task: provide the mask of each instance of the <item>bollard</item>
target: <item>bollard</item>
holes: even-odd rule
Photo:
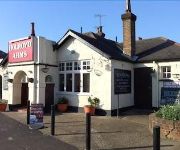
[[[90,150],[91,146],[91,117],[90,113],[86,113],[86,150]]]
[[[51,135],[54,135],[55,133],[55,109],[54,105],[51,105]]]
[[[27,104],[27,124],[30,124],[30,101],[28,99]]]
[[[154,128],[153,126],[153,150],[160,150],[160,127],[159,126],[155,126]]]

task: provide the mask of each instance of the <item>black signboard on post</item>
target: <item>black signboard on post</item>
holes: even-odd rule
[[[130,70],[114,69],[114,93],[117,94],[122,94],[131,93],[131,72]]]

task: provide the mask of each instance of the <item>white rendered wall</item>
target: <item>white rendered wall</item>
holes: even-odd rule
[[[57,51],[53,50],[53,45],[55,42],[48,40],[43,37],[38,37],[38,48],[37,46],[38,52],[37,59],[37,63],[40,63],[40,65],[37,65],[37,83],[36,87],[37,91],[36,95],[37,103],[41,103],[45,104],[45,89],[46,85],[45,81],[45,77],[48,75],[52,76],[53,80],[53,83],[57,83],[58,81],[57,67],[54,67],[58,65],[57,62]],[[42,72],[42,68],[45,68],[43,67],[48,67],[49,69],[47,73]],[[55,84],[54,91],[56,91],[58,84]],[[54,93],[54,99],[56,99],[55,95]]]
[[[134,105],[134,71],[133,64],[121,61],[113,60],[112,59],[112,64],[111,81],[111,90],[112,94],[111,98],[112,102],[111,107],[113,109],[117,109],[118,107],[118,95],[119,97],[119,108],[129,107]],[[115,95],[114,92],[114,69],[118,69],[127,70],[131,71],[131,93]]]
[[[2,77],[2,99],[4,99],[8,100],[9,98],[9,94],[8,90],[4,90],[3,87],[3,79],[4,75],[7,75],[8,69],[7,71],[7,66],[4,66],[4,68],[2,67],[0,67],[0,74]]]
[[[107,110],[111,110],[111,70],[106,70],[107,65],[111,67],[111,61],[101,55],[97,52],[81,42],[79,40],[71,38],[62,46],[61,47],[58,51],[57,58],[58,56],[58,61],[84,60],[87,59],[91,61],[91,68],[92,68],[90,72],[90,93],[84,94],[86,93],[79,93],[79,94],[71,92],[70,93],[64,92],[60,92],[59,93],[58,88],[56,92],[57,97],[59,97],[63,95],[67,97],[68,97],[71,106],[82,107],[88,104],[88,98],[89,96],[98,97],[100,100],[100,108]],[[76,52],[73,54],[71,53],[72,50]]]

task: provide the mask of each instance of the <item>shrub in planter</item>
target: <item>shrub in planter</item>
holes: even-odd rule
[[[96,97],[92,98],[90,97],[89,96],[88,101],[90,104],[91,105],[85,105],[84,108],[85,113],[90,113],[92,115],[96,114],[95,113],[95,108],[99,105],[100,101],[100,99]]]
[[[66,97],[62,97],[58,99],[57,105],[57,109],[61,112],[66,112],[68,107],[68,99]]]
[[[0,112],[2,112],[6,110],[7,102],[7,100],[0,99]]]
[[[164,119],[171,120],[180,120],[180,105],[176,104],[177,105],[165,105],[160,108],[156,113],[156,116]]]

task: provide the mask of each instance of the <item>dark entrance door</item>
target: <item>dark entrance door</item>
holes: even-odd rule
[[[51,105],[55,104],[54,103],[54,84],[52,83],[48,83],[47,85],[46,83],[45,94],[45,112],[50,112]]]
[[[21,105],[23,106],[27,106],[28,95],[29,93],[28,94],[29,90],[28,87],[28,83],[22,83],[21,90]]]
[[[134,93],[135,107],[138,108],[147,109],[151,109],[152,107],[152,79],[151,75],[152,71],[152,68],[144,67],[146,68],[135,68],[134,71]]]

